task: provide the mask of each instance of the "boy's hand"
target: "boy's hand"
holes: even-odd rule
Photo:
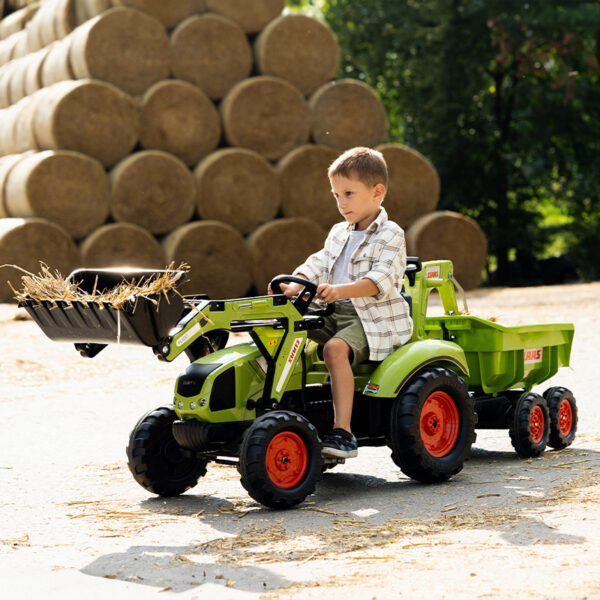
[[[282,291],[286,297],[291,298],[299,293],[304,289],[303,285],[295,283],[285,284],[281,283],[280,287]],[[269,284],[268,290],[268,294],[272,296],[273,292]]]
[[[319,285],[317,289],[316,298],[324,301],[329,304],[333,303],[343,297],[338,286],[335,286],[328,283],[324,283]]]

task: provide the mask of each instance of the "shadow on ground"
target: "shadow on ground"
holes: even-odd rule
[[[181,591],[210,582],[223,585],[236,581],[236,589],[259,592],[285,587],[291,583],[269,568],[269,563],[286,563],[292,566],[316,559],[335,560],[356,551],[374,552],[388,543],[419,544],[435,535],[440,544],[460,530],[483,530],[497,535],[515,547],[536,544],[583,544],[586,538],[562,533],[544,522],[539,511],[600,482],[600,454],[591,450],[569,448],[560,452],[548,452],[536,459],[522,460],[513,452],[474,449],[462,472],[445,484],[427,485],[414,482],[393,471],[390,477],[351,472],[352,464],[324,473],[315,494],[294,509],[283,511],[267,509],[245,495],[240,485],[239,494],[232,498],[190,492],[175,498],[149,498],[140,502],[140,509],[158,514],[177,515],[202,525],[212,533],[200,543],[177,546],[132,546],[126,552],[104,555],[83,569],[83,573]],[[139,572],[152,574],[137,580]],[[195,490],[201,490],[201,481]]]

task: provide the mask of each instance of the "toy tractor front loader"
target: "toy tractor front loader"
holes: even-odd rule
[[[322,327],[325,311],[311,308],[317,287],[310,282],[283,274],[272,281],[273,295],[216,301],[203,296],[181,296],[174,291],[151,298],[133,298],[119,309],[82,301],[25,301],[21,303],[51,339],[72,341],[83,355],[93,357],[109,343],[135,343],[150,346],[160,360],[171,361],[185,352],[191,363],[176,380],[172,405],[147,412],[133,428],[127,449],[128,463],[135,480],[151,492],[164,496],[178,495],[197,484],[211,462],[237,465],[243,486],[254,499],[271,508],[288,508],[301,502],[314,491],[322,472],[344,460],[321,457],[321,436],[332,427],[333,413],[329,375],[315,343],[307,340],[307,331]],[[360,446],[390,446],[393,461],[410,477],[423,482],[442,482],[461,470],[474,440],[478,414],[484,417],[484,426],[509,428],[513,444],[522,455],[535,455],[549,441],[562,448],[573,440],[576,424],[575,400],[565,388],[550,388],[547,399],[530,392],[531,386],[552,376],[561,365],[568,364],[573,329],[571,325],[506,328],[458,312],[450,261],[422,263],[410,257],[405,282],[414,322],[413,339],[379,363],[365,362],[354,369],[355,392],[352,427]],[[119,274],[105,271],[78,271],[70,276],[86,287],[110,285]],[[427,317],[429,291],[438,288],[446,313],[441,317]],[[280,283],[300,282],[305,288],[293,302],[281,293]],[[227,346],[229,332],[246,332],[250,341]],[[542,358],[536,362],[526,360],[532,345]],[[134,272],[122,277],[150,277],[150,273]],[[570,420],[562,418],[570,409]]]

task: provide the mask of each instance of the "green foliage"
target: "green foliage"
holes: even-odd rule
[[[343,55],[339,76],[354,77],[369,83],[380,95],[390,116],[390,141],[402,141],[424,153],[436,166],[443,182],[440,208],[457,210],[474,217],[485,231],[498,268],[496,282],[508,277],[509,256],[527,251],[540,255],[557,246],[556,236],[560,234],[587,277],[600,277],[596,256],[600,246],[600,38],[600,3],[580,0],[393,0],[313,0],[294,0],[296,7],[319,8],[338,36]],[[554,205],[561,219],[548,220],[547,205]]]

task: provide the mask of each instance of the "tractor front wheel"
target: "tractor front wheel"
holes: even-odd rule
[[[242,484],[252,498],[270,508],[288,508],[300,503],[314,491],[322,469],[321,447],[316,428],[304,417],[293,412],[281,410],[270,412],[256,419],[246,432],[240,449],[239,466]]]
[[[470,452],[470,448],[476,437],[475,430],[476,416],[472,399],[469,395],[467,386],[463,379],[449,369],[438,367],[430,367],[418,373],[397,398],[392,406],[389,443],[392,450],[392,459],[408,477],[426,483],[434,483],[444,481],[460,471]]]
[[[552,448],[559,449],[565,448],[573,442],[577,429],[578,415],[576,401],[571,391],[563,387],[551,387],[543,393],[547,403],[550,420],[550,430],[548,443]]]
[[[172,408],[161,407],[149,412],[140,419],[132,431],[126,451],[128,459],[128,466],[135,480],[148,491],[163,496],[176,496],[196,485],[198,479],[206,474],[206,460],[196,458],[192,452],[178,445],[172,433],[172,426],[177,417]]]
[[[550,425],[548,406],[545,399],[537,393],[531,392],[525,392],[518,399],[514,407],[510,420],[509,432],[512,445],[521,458],[527,458],[539,456],[545,449],[548,442]]]

